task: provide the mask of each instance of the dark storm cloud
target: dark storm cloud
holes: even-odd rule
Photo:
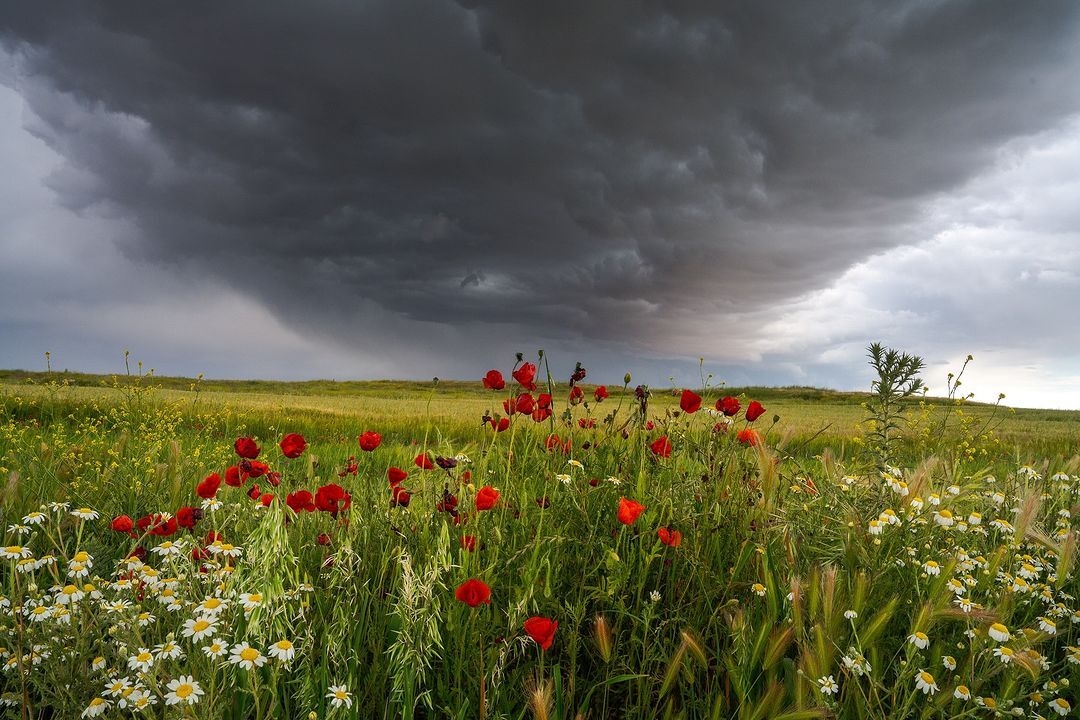
[[[826,285],[857,261],[908,241],[928,199],[961,185],[986,167],[1004,141],[1054,127],[1080,108],[1077,4],[1070,2],[737,3],[693,2],[389,2],[8,3],[0,13],[0,36],[17,67],[0,79],[15,84],[34,114],[28,126],[66,160],[48,182],[66,208],[132,220],[138,231],[117,239],[128,258],[219,281],[258,298],[286,323],[329,332],[343,324],[370,337],[391,337],[399,318],[457,328],[481,339],[487,326],[525,338],[596,338],[631,350],[697,355],[698,348],[671,345],[677,327],[690,336],[715,318],[736,318]]]

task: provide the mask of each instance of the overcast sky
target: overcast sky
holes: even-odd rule
[[[875,339],[925,356],[933,389],[971,352],[970,390],[990,401],[1003,391],[1015,406],[1080,407],[1080,3],[969,1],[764,3],[664,2],[330,0],[161,3],[76,0],[0,5],[0,366],[41,369],[48,349],[56,367],[109,372],[122,369],[124,348],[162,374],[285,378],[474,377],[543,346],[562,375],[579,359],[597,382],[619,383],[625,370],[650,383],[698,384],[698,362],[729,384],[806,384],[851,389],[868,385],[863,348]]]

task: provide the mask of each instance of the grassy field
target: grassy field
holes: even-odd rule
[[[0,697],[10,717],[283,718],[817,718],[991,717],[998,712],[1053,717],[1071,712],[1080,664],[1074,517],[1080,509],[1080,412],[1005,409],[929,397],[902,401],[887,464],[867,422],[869,395],[804,388],[700,388],[701,410],[677,388],[651,388],[646,402],[615,383],[601,403],[584,384],[581,403],[568,403],[569,385],[552,386],[552,416],[513,415],[502,433],[481,419],[506,417],[502,402],[524,391],[511,379],[497,392],[473,382],[262,382],[0,371],[0,510],[6,534],[1,574]],[[233,441],[247,436],[261,449],[256,461],[239,457]],[[711,408],[725,394],[740,400],[730,417]],[[381,434],[376,448],[357,443],[365,430]],[[305,438],[299,452],[281,440],[292,432]],[[751,400],[765,406],[760,418],[747,416]]]

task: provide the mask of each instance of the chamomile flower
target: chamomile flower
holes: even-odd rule
[[[257,649],[245,642],[235,645],[232,649],[229,662],[239,666],[247,670],[251,670],[257,667],[261,667],[267,662],[267,658]]]
[[[835,680],[834,676],[830,675],[828,676],[824,676],[818,679],[819,689],[822,694],[833,696],[838,692],[838,685]]]
[[[139,648],[137,653],[128,658],[128,666],[131,670],[144,673],[149,671],[152,667],[154,662],[154,656],[149,648]]]
[[[7,531],[12,534],[21,535],[29,533],[31,529],[28,525],[18,524],[13,524],[8,527]]]
[[[954,691],[953,696],[957,699],[965,701],[970,700],[971,696],[970,689],[966,686],[961,684],[956,687]]]
[[[263,603],[264,597],[261,593],[242,593],[239,597],[245,611],[249,613],[258,607]]]
[[[1011,634],[1008,628],[1004,625],[1000,623],[993,623],[988,629],[989,636],[998,642],[1006,642],[1011,638]]]
[[[158,702],[157,697],[144,688],[134,688],[126,699],[127,706],[134,712],[140,712],[153,705]]]
[[[849,620],[853,620],[858,618],[858,611],[848,609],[843,613],[844,617]]]
[[[953,656],[949,655],[944,655],[942,658],[942,663],[945,669],[951,671],[955,670],[957,666],[956,660]]]
[[[91,671],[95,672],[99,672],[105,669],[107,664],[105,658],[101,656],[97,656],[92,660],[91,665]]]
[[[179,555],[183,552],[183,546],[181,542],[164,541],[150,550],[158,555],[163,557]]]
[[[215,639],[210,642],[210,644],[203,647],[202,650],[207,657],[214,658],[222,657],[228,653],[228,646],[226,641],[219,639]]]
[[[767,591],[765,586],[760,583],[754,583],[751,587],[752,592],[760,597],[764,597]]]
[[[942,527],[952,527],[955,523],[953,515],[948,509],[943,509],[935,512],[935,523]]]
[[[1048,702],[1049,708],[1062,717],[1067,716],[1071,711],[1071,706],[1069,702],[1063,698],[1059,697]]]
[[[184,656],[182,649],[175,643],[171,641],[167,641],[164,643],[160,644],[155,647],[155,651],[157,655],[158,659],[178,659]]]
[[[81,520],[96,520],[99,516],[98,512],[90,508],[82,507],[70,512],[71,516],[75,517]]]
[[[31,557],[32,553],[29,547],[17,545],[10,545],[0,549],[0,557],[7,559],[17,560]]]
[[[1039,617],[1039,628],[1044,632],[1051,635],[1057,634],[1057,625],[1051,620],[1045,617]]]
[[[214,512],[222,507],[222,502],[216,498],[209,498],[205,499],[201,502],[201,506],[204,511],[210,512]]]
[[[56,603],[61,604],[78,603],[86,594],[74,584],[68,584],[58,590],[55,599]]]
[[[24,517],[22,518],[22,522],[28,525],[39,525],[44,523],[48,516],[41,512],[34,511],[29,513]]]
[[[555,477],[556,480],[563,483],[565,485],[569,485],[572,481],[571,475],[567,474],[556,474]]]
[[[921,691],[925,694],[932,695],[940,691],[932,674],[920,669],[916,676],[916,689]]]
[[[290,662],[295,656],[295,646],[289,639],[282,639],[272,644],[267,651],[268,656],[275,658],[283,662]]]
[[[105,684],[103,694],[108,697],[120,697],[134,686],[128,677],[113,678]]]
[[[921,631],[917,631],[908,637],[908,642],[914,645],[919,649],[924,649],[928,647],[929,643],[929,639],[927,635]]]
[[[228,608],[229,601],[218,597],[210,596],[196,606],[196,610],[207,615],[216,615]]]
[[[993,653],[994,656],[999,658],[1003,664],[1007,664],[1011,663],[1015,656],[1015,651],[1011,648],[1007,646],[1001,646],[994,648]]]
[[[579,461],[575,459],[570,459],[567,464],[573,467],[580,469],[584,469],[584,465]]]
[[[137,616],[137,621],[140,627],[147,627],[156,622],[156,617],[152,613],[144,611],[139,613]]]
[[[110,703],[101,697],[95,697],[90,702],[86,708],[82,712],[80,717],[85,718],[96,717],[101,715],[107,711],[110,707]]]
[[[165,696],[166,705],[172,705],[182,703],[186,703],[192,705],[198,702],[200,697],[204,693],[199,684],[189,675],[182,675],[169,682],[166,686],[169,691]]]
[[[216,618],[212,616],[202,616],[186,620],[183,625],[183,636],[190,638],[194,641],[202,640],[205,637],[212,636],[216,629]]]
[[[342,685],[329,686],[326,697],[330,700],[331,707],[338,708],[343,706],[347,708],[351,708],[353,702],[351,693]]]
[[[939,576],[941,571],[939,563],[932,560],[928,560],[923,563],[922,568],[929,576]]]

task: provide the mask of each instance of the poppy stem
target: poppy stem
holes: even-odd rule
[[[480,659],[480,683],[479,706],[479,716],[480,720],[485,720],[486,716],[486,674],[483,636],[483,632],[479,633]]]

